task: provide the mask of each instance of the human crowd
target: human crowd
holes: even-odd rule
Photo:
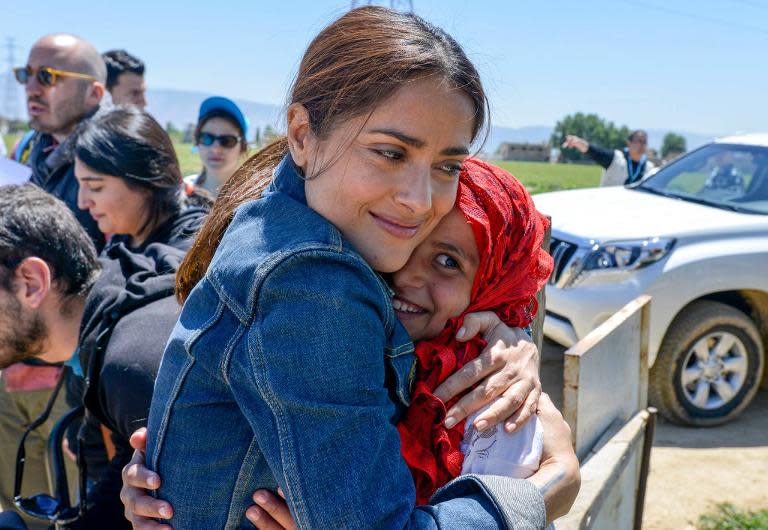
[[[486,134],[490,112],[477,70],[451,35],[414,15],[371,6],[351,10],[324,28],[308,45],[288,97],[283,136],[248,157],[248,121],[233,100],[218,96],[202,101],[194,134],[203,169],[196,175],[183,176],[170,137],[145,108],[144,63],[123,50],[100,53],[83,38],[63,33],[40,37],[14,76],[25,88],[30,129],[10,154],[31,170],[30,183],[0,186],[0,528],[175,529],[248,528],[543,528],[569,511],[579,489],[579,469],[567,424],[540,386],[538,352],[529,335],[539,293],[552,271],[552,258],[541,248],[548,222],[519,181],[507,172],[472,156],[472,148]]]

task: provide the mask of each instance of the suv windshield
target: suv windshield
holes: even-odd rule
[[[756,146],[725,144],[709,144],[674,161],[640,184],[637,189],[649,192],[745,213],[768,214],[768,148]]]

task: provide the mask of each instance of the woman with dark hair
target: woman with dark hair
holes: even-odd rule
[[[203,188],[215,196],[223,184],[228,181],[240,165],[242,158],[247,152],[248,121],[240,109],[231,99],[216,96],[208,98],[202,102],[194,132],[194,142],[204,167],[199,174],[190,175],[184,178],[185,183]]]
[[[301,63],[287,108],[287,136],[254,155],[223,187],[211,213],[178,273],[177,291],[185,306],[163,356],[149,417],[148,466],[164,477],[157,494],[174,506],[174,528],[243,528],[249,525],[244,515],[253,489],[282,489],[300,528],[487,528],[544,524],[543,493],[531,482],[500,477],[462,476],[449,483],[431,499],[432,505],[415,508],[414,482],[400,454],[397,421],[409,403],[414,361],[413,344],[394,314],[390,289],[381,275],[397,271],[455,204],[460,167],[485,125],[488,104],[476,70],[452,37],[416,16],[373,6],[352,10],[328,26],[312,41]]]
[[[106,270],[113,270],[100,276],[102,288],[95,290],[106,295],[90,306],[84,318],[83,335],[92,338],[80,347],[81,368],[86,373],[90,370],[90,388],[99,389],[103,369],[109,372],[114,364],[131,366],[131,373],[124,373],[122,381],[130,381],[137,393],[144,387],[135,380],[152,383],[157,372],[163,344],[167,341],[178,308],[177,304],[162,301],[164,315],[151,317],[151,322],[138,322],[143,334],[121,341],[107,339],[110,349],[93,348],[96,337],[116,321],[112,315],[121,314],[127,298],[139,306],[173,294],[173,275],[208,213],[210,200],[197,191],[189,197],[184,191],[179,166],[171,140],[157,121],[145,112],[134,107],[113,107],[95,115],[78,130],[73,145],[76,177],[79,185],[77,201],[80,209],[87,210],[97,223],[99,230],[110,238],[100,257]],[[127,445],[126,432],[115,432],[114,426],[123,424],[99,418],[101,425],[110,425],[111,434],[103,432],[96,421],[88,420],[83,443],[90,478],[96,480],[108,472],[104,447]],[[147,420],[149,396],[112,395],[119,387],[113,384],[109,392],[100,395],[131,413],[123,416]],[[67,381],[67,399],[71,406],[78,406],[88,393],[85,379],[71,376]],[[124,356],[112,354],[101,370],[91,370],[90,360],[106,352],[125,352]],[[69,432],[68,440],[71,448],[77,447],[77,428]],[[134,285],[138,282],[149,282],[128,296],[129,285]],[[104,406],[91,404],[92,408],[111,408]],[[117,501],[117,494],[107,495]]]
[[[112,235],[110,245],[122,243],[139,252],[153,242],[161,242],[187,251],[206,214],[210,201],[204,197],[204,192],[194,191],[190,197],[183,192],[182,177],[172,142],[158,122],[144,111],[129,107],[115,107],[89,120],[83,130],[79,132],[75,146],[75,174],[79,183],[78,206],[89,211],[103,233]]]

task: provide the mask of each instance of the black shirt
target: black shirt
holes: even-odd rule
[[[112,240],[100,258],[102,271],[86,300],[79,341],[80,363],[85,375],[85,386],[82,379],[68,386],[69,402],[84,402],[87,412],[86,423],[93,428],[95,419],[111,431],[116,454],[96,476],[96,483],[89,493],[86,519],[70,526],[73,528],[98,529],[105,528],[116,529],[131,528],[123,516],[124,508],[120,502],[121,472],[133,453],[128,441],[134,430],[146,425],[155,379],[166,343],[177,319],[180,309],[174,297],[175,273],[205,216],[205,210],[196,208],[175,215],[138,248],[131,249],[120,239]],[[86,439],[86,459],[89,463],[96,458],[93,434],[99,442],[100,432],[96,429],[91,431],[91,440]]]

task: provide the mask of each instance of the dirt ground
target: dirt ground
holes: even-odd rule
[[[741,417],[727,425],[705,429],[685,428],[660,420],[657,427],[651,459],[651,469],[646,496],[643,528],[649,530],[682,530],[693,529],[700,515],[713,511],[717,503],[730,502],[741,508],[755,509],[768,507],[768,391],[762,391]],[[562,347],[546,341],[542,353],[542,385],[558,406],[562,405]]]

